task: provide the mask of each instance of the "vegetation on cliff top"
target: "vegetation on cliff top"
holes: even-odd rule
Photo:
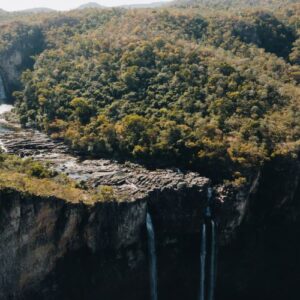
[[[176,166],[196,170],[220,180],[238,178],[276,156],[295,157],[299,151],[300,123],[299,106],[300,56],[298,24],[299,5],[291,4],[279,10],[244,9],[237,11],[181,8],[126,10],[104,10],[42,15],[40,21],[35,20],[33,24],[41,29],[44,49],[36,58],[34,69],[23,73],[22,78],[24,89],[16,94],[18,111],[23,126],[33,126],[46,131],[55,138],[62,139],[78,152],[98,157],[106,156],[124,160],[131,159],[153,166]]]
[[[21,159],[14,155],[0,154],[0,189],[7,188],[11,188],[23,192],[46,197],[54,197],[74,203],[83,202],[87,204],[93,204],[97,202],[106,201],[122,200],[122,198],[117,198],[112,187],[106,186],[101,186],[96,189],[89,189],[89,190],[81,188],[78,183],[72,180],[65,175],[53,171],[46,165],[31,159]]]

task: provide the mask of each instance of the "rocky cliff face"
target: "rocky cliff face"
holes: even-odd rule
[[[203,219],[203,211],[207,203],[206,195],[208,181],[203,179],[202,183],[194,186],[181,186],[178,190],[175,186],[165,189],[158,189],[133,202],[121,202],[98,203],[91,206],[83,204],[72,204],[56,198],[43,198],[5,189],[0,192],[0,295],[1,299],[125,299],[147,299],[149,295],[147,239],[145,222],[147,210],[153,213],[155,230],[158,234],[157,246],[160,290],[162,299],[169,299],[169,295],[174,293],[175,299],[180,299],[185,292],[192,294],[197,293],[196,283],[198,275],[198,265],[194,264],[198,257],[197,244],[200,226]],[[169,287],[173,286],[174,280],[181,283],[167,294]]]
[[[0,75],[2,80],[2,84],[3,90],[5,93],[5,95],[9,95],[11,98],[13,90],[14,91],[20,89],[20,85],[21,85],[20,81],[21,73],[24,69],[22,66],[23,62],[23,57],[22,53],[18,50],[16,50],[6,54],[3,58],[1,55],[0,68]]]
[[[145,224],[146,212],[150,210],[154,223],[157,243],[159,299],[194,299],[198,296],[199,272],[200,230],[207,199],[206,193],[209,181],[205,179],[194,186],[180,184],[154,190],[135,201],[100,203],[94,205],[74,204],[58,199],[26,195],[10,190],[2,190],[0,194],[0,299],[121,299],[149,299],[149,271],[146,228]],[[300,262],[299,258],[300,244],[298,240],[300,224],[300,209],[299,204],[300,194],[299,183],[300,165],[277,160],[264,167],[258,176],[254,177],[252,186],[241,190],[229,186],[216,187],[216,212],[219,226],[218,235],[218,262],[217,299],[223,300],[228,299],[295,299],[299,297],[298,287]]]
[[[97,293],[103,292],[102,299],[109,299],[109,296],[105,296],[109,290],[120,296],[126,286],[125,281],[116,291],[115,287],[121,282],[123,277],[145,284],[145,271],[146,267],[143,232],[146,202],[142,201],[133,204],[126,203],[122,204],[110,203],[89,207],[82,204],[70,204],[58,199],[42,199],[38,197],[20,194],[14,191],[3,190],[0,197],[1,207],[1,232],[0,236],[1,244],[0,258],[1,272],[1,299],[95,299]]]
[[[34,61],[33,56],[37,55],[43,50],[44,46],[44,39],[43,34],[40,28],[34,26],[25,31],[26,33],[18,39],[12,42],[9,48],[1,51],[0,60],[0,76],[2,79],[4,89],[6,94],[6,98],[12,103],[12,95],[14,91],[20,90],[21,86],[21,76],[22,72],[33,67]],[[15,31],[19,31],[18,27],[16,27]],[[0,91],[1,93],[1,86]]]
[[[300,253],[300,243],[298,239],[300,228],[300,163],[296,160],[288,160],[274,159],[262,168],[254,178],[251,186],[242,190],[236,190],[229,188],[219,188],[220,195],[223,203],[219,212],[221,233],[219,237],[218,278],[217,299],[241,299],[245,300],[256,299],[260,300],[283,299],[298,299],[300,295],[299,285]]]

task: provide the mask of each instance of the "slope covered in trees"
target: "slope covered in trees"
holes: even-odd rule
[[[209,8],[218,9],[225,10],[223,9],[230,10],[237,10],[247,8],[257,8],[255,7],[262,8],[275,9],[282,8],[290,4],[298,3],[298,0],[174,0],[174,4],[178,6],[188,6]]]
[[[220,180],[227,179],[240,181],[254,168],[275,157],[295,158],[299,150],[300,123],[299,106],[299,35],[296,16],[299,11],[299,5],[291,5],[292,9],[267,11],[247,9],[237,12],[182,8],[125,10],[99,10],[42,15],[39,21],[28,18],[28,24],[34,23],[43,33],[45,48],[36,58],[34,69],[22,73],[23,89],[16,93],[17,107],[23,126],[32,126],[46,131],[55,138],[61,138],[75,150],[85,155],[123,159],[131,159],[153,166],[176,166],[196,170]]]

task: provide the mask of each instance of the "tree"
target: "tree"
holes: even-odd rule
[[[70,103],[70,105],[74,110],[72,114],[75,118],[79,120],[82,124],[87,124],[90,119],[92,115],[92,107],[89,101],[86,99],[82,97],[76,97],[78,98],[74,98]]]

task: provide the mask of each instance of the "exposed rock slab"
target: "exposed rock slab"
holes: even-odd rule
[[[34,130],[14,129],[8,128],[0,133],[0,139],[7,152],[19,155],[23,157],[31,157],[34,159],[48,162],[53,169],[66,174],[73,179],[83,182],[89,186],[94,187],[101,185],[106,185],[113,186],[117,191],[126,196],[130,200],[141,198],[152,191],[166,189],[179,190],[185,188],[198,188],[201,190],[209,185],[210,181],[196,173],[192,172],[183,173],[179,170],[164,170],[149,170],[139,165],[131,163],[121,164],[115,161],[104,159],[81,159],[69,153],[67,146],[60,142],[55,141],[51,139],[45,134]]]

